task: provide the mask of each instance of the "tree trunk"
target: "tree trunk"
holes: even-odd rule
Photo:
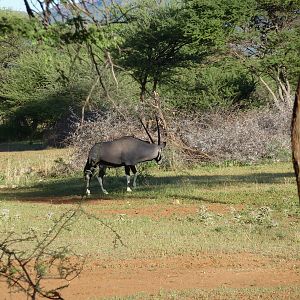
[[[291,131],[292,154],[294,169],[296,180],[298,192],[299,203],[300,205],[300,179],[299,175],[300,163],[300,78],[299,76],[298,84],[296,92],[294,105],[293,110],[292,124]]]
[[[140,102],[143,103],[144,103],[145,99],[146,89],[146,82],[143,81],[141,84],[140,91]]]
[[[28,16],[31,18],[34,18],[35,17],[33,12],[28,2],[28,0],[24,0],[24,2]]]
[[[282,68],[278,68],[277,72],[276,81],[278,89],[278,93],[281,100],[289,110],[292,106],[292,99],[290,85],[287,77],[286,70],[284,67],[280,67]]]

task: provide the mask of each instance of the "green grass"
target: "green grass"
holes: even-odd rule
[[[77,253],[104,259],[124,259],[170,257],[178,255],[200,255],[206,253],[216,255],[224,253],[250,253],[282,260],[300,259],[300,213],[295,182],[291,163],[273,163],[260,165],[240,166],[200,166],[188,169],[172,171],[165,171],[155,167],[143,172],[138,180],[139,187],[130,194],[125,191],[125,180],[122,170],[110,170],[104,184],[110,195],[103,195],[95,178],[91,186],[92,196],[81,202],[81,210],[77,215],[70,229],[63,231],[53,246],[69,245]],[[55,176],[47,176],[47,172],[51,174],[57,157],[66,157],[66,150],[48,150],[4,153],[0,153],[2,169],[2,185],[0,189],[0,229],[2,237],[11,231],[22,233],[33,227],[41,236],[51,228],[54,220],[67,210],[76,208],[81,199],[85,184],[81,172],[70,175],[57,172]],[[284,294],[295,300],[300,291],[297,287],[265,289],[256,288],[177,291],[166,291],[153,295],[137,295],[123,299],[254,299],[261,297]],[[20,166],[32,166],[38,171],[33,175],[16,173],[9,183],[5,177],[11,165],[17,170]],[[191,207],[198,208],[197,212],[186,214],[174,213],[166,216],[160,215],[160,208],[173,210],[174,206],[179,209]],[[158,209],[155,215],[132,214],[133,209],[140,210],[154,207]],[[216,206],[226,207],[226,212],[219,213],[210,208]],[[121,240],[116,238],[115,231],[120,235]]]
[[[155,168],[140,178],[139,187],[132,193],[125,192],[125,179],[121,176],[114,176],[116,172],[112,169],[105,182],[109,195],[102,194],[95,179],[91,188],[93,194],[89,199],[83,201],[83,208],[90,213],[94,213],[120,234],[126,247],[120,245],[116,248],[113,247],[114,234],[97,220],[83,215],[79,216],[70,232],[66,232],[57,243],[64,242],[72,244],[81,253],[106,257],[125,258],[148,257],[206,252],[249,252],[267,255],[279,255],[285,258],[299,257],[300,227],[300,213],[291,165],[286,162],[254,166],[236,166],[226,167],[208,166],[179,171],[162,171]],[[84,183],[80,173],[76,175],[57,178],[43,179],[21,187],[0,189],[0,216],[2,211],[9,210],[10,218],[6,223],[2,221],[1,226],[13,226],[14,230],[20,231],[33,226],[41,231],[46,230],[52,224],[49,215],[59,215],[62,211],[75,207],[83,191]],[[198,205],[199,213],[185,216],[174,215],[154,219],[150,216],[131,216],[126,213],[126,209],[149,207],[156,205],[174,206],[174,201],[180,205]],[[209,211],[205,216],[205,207],[216,203],[234,207],[239,204],[243,210],[221,215]],[[104,200],[111,200],[105,209],[124,209],[125,214],[102,215]],[[265,216],[259,216],[259,207],[270,207]],[[72,204],[55,204],[58,197]],[[94,202],[92,206],[89,200],[99,201],[99,205]],[[32,203],[35,199],[39,203]]]
[[[271,256],[279,256],[283,258],[299,258],[300,227],[298,213],[294,215],[293,221],[290,220],[290,216],[285,213],[273,212],[260,218],[256,211],[248,208],[238,212],[221,215],[210,212],[206,214],[200,211],[196,214],[178,217],[174,215],[156,220],[148,216],[134,217],[124,214],[116,214],[112,216],[102,216],[100,219],[119,233],[125,246],[118,243],[116,249],[113,245],[114,234],[96,219],[83,214],[79,214],[70,231],[66,232],[57,240],[57,244],[63,243],[71,244],[74,250],[79,253],[99,256],[105,258],[112,256],[118,259],[159,257],[200,253],[204,252],[223,253],[231,253],[248,252]],[[8,231],[12,229],[17,232],[21,232],[31,227],[37,229],[40,233],[45,232],[51,227],[52,220],[68,208],[64,205],[43,205],[6,201],[0,204],[0,215],[9,210],[9,218],[1,220],[1,227]],[[97,206],[83,205],[84,209],[101,217],[101,211],[97,210]]]
[[[267,205],[273,208],[288,208],[298,202],[291,165],[287,163],[278,163],[267,165],[235,167],[199,167],[192,169],[180,171],[163,171],[156,168],[151,169],[148,174],[141,176],[138,180],[139,187],[132,193],[125,192],[125,176],[115,176],[115,170],[111,170],[105,180],[105,187],[111,193],[107,196],[102,194],[96,179],[93,179],[91,187],[92,195],[90,199],[106,199],[121,200],[125,199],[136,200],[153,200],[163,202],[170,201],[170,199],[193,203],[214,203],[256,205]],[[85,183],[81,172],[72,176],[60,172],[60,178],[56,177],[52,178],[43,177],[35,178],[26,185],[13,188],[3,188],[0,192],[0,198],[6,200],[25,200],[29,198],[50,197],[72,197],[82,195]]]

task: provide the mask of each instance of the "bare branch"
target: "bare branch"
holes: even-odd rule
[[[85,107],[87,106],[89,102],[93,92],[96,86],[99,82],[100,81],[100,77],[98,76],[96,80],[92,86],[88,95],[82,107],[81,120],[81,124],[83,124],[84,120],[85,111]]]
[[[30,18],[35,18],[35,16],[32,9],[31,8],[28,2],[28,0],[24,0],[25,7],[28,15]]]

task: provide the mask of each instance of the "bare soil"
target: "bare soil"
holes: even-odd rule
[[[61,292],[65,299],[76,299],[83,300],[92,298],[97,299],[104,297],[117,296],[122,297],[139,293],[156,294],[162,290],[210,289],[225,287],[232,288],[245,288],[258,287],[262,288],[285,287],[300,287],[300,260],[285,260],[278,257],[272,258],[250,253],[224,253],[220,254],[208,253],[198,253],[193,256],[181,256],[157,258],[133,259],[122,260],[90,258],[80,276],[72,281],[69,287]],[[193,205],[185,206],[177,203],[166,205],[156,205],[139,208],[131,208],[124,210],[110,210],[108,201],[98,201],[94,200],[89,203],[100,205],[98,213],[108,214],[123,213],[134,215],[146,215],[156,218],[158,214],[168,216],[172,214],[186,214],[195,213],[199,206]],[[19,294],[10,294],[5,284],[0,282],[0,300],[13,300],[26,299],[26,296]],[[230,207],[220,204],[210,204],[207,208],[212,211],[219,213],[230,213]],[[280,299],[293,299],[284,294]],[[57,203],[67,203],[62,199],[57,199]],[[44,202],[42,198],[37,202]]]
[[[59,205],[64,204],[68,204],[72,205],[77,203],[82,200],[84,204],[93,206],[97,205],[97,208],[93,207],[93,212],[98,212],[105,215],[120,214],[126,214],[132,216],[136,215],[141,216],[148,216],[152,218],[160,217],[166,217],[170,216],[174,214],[178,215],[182,215],[193,214],[199,211],[200,205],[198,204],[182,204],[180,200],[176,200],[176,199],[169,203],[165,204],[156,204],[146,205],[142,207],[134,208],[129,207],[130,203],[134,203],[134,200],[130,199],[115,200],[99,198],[100,199],[85,199],[83,201],[79,195],[78,197],[45,197],[26,199],[18,200],[20,201],[30,203],[35,203],[48,205],[49,204]],[[231,204],[231,205],[219,203],[215,203],[211,204],[206,204],[205,208],[210,211],[219,214],[225,214],[230,213],[233,208],[238,211],[243,209],[245,205],[239,204]],[[125,209],[111,209],[110,207],[118,203],[117,200],[123,203],[128,203],[128,207]]]
[[[253,255],[244,253],[237,255],[224,255],[215,256],[208,254],[191,257],[178,257],[154,259],[115,261],[102,261],[95,262],[89,266],[82,275],[82,278],[74,280],[71,284],[73,288],[70,288],[65,294],[68,299],[75,294],[79,299],[85,299],[87,294],[101,296],[122,296],[137,293],[142,291],[148,293],[158,293],[160,289],[173,290],[179,290],[195,288],[211,289],[223,286],[235,288],[256,287],[270,287],[292,285],[296,285],[300,283],[299,262],[282,263]],[[80,285],[81,289],[77,289]]]
[[[157,293],[162,289],[166,290],[205,289],[210,289],[222,287],[238,288],[261,287],[267,288],[274,287],[299,286],[300,282],[300,261],[292,261],[286,262],[279,259],[272,259],[247,253],[241,254],[223,254],[219,255],[205,254],[190,256],[182,256],[153,259],[134,259],[117,261],[113,260],[97,260],[89,261],[86,266],[80,277],[73,280],[68,288],[63,291],[63,295],[65,299],[84,299],[117,296],[121,297],[141,292],[149,294]],[[17,294],[9,295],[6,286],[1,282],[0,291],[1,299],[27,299],[24,295]]]

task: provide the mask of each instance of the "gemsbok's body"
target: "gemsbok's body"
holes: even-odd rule
[[[154,160],[159,164],[161,161],[161,150],[165,147],[165,143],[160,144],[160,134],[158,121],[156,118],[158,133],[158,144],[154,143],[152,138],[143,123],[142,124],[148,135],[152,143],[130,136],[125,136],[115,140],[106,142],[97,143],[90,149],[86,165],[85,164],[84,171],[85,177],[87,181],[86,188],[86,194],[89,195],[90,191],[89,189],[90,181],[93,175],[93,171],[99,166],[99,175],[97,176],[102,192],[106,194],[108,193],[103,187],[103,179],[107,167],[112,167],[112,168],[124,166],[127,182],[127,191],[131,191],[130,184],[130,170],[134,174],[133,187],[136,187],[137,170],[135,166],[139,163]]]

